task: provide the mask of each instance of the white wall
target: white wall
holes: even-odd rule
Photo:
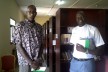
[[[47,20],[49,20],[50,16],[36,16],[35,20],[37,20],[35,21],[42,25],[45,23],[46,23]]]
[[[11,17],[12,18],[17,22],[24,19],[22,12],[20,11],[18,6],[15,1],[16,0],[0,0],[0,59],[1,57],[2,56],[6,54],[11,54],[12,53],[12,49],[10,43],[10,25],[9,18]],[[0,60],[0,71],[1,69],[1,58]]]

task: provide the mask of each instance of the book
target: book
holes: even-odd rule
[[[92,50],[93,49],[95,49],[95,45],[93,40],[91,39],[81,39],[77,42],[80,44],[83,46],[84,46],[84,48]]]

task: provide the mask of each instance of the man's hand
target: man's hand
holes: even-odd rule
[[[39,69],[39,63],[37,61],[33,61],[31,64],[31,67],[36,70],[37,69]]]
[[[42,64],[42,60],[38,59],[36,61],[32,61],[31,66],[32,68],[36,70],[39,69]]]
[[[76,45],[76,49],[79,51],[84,52],[86,52],[86,48],[85,50],[84,47],[81,45],[77,43]]]

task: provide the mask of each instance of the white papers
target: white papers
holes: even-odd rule
[[[45,71],[46,69],[46,67],[41,67],[37,70],[40,71]],[[33,67],[31,70],[32,71],[34,71]]]

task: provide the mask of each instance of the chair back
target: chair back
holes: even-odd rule
[[[15,56],[13,55],[6,55],[1,57],[2,65],[2,70],[7,71],[11,70],[15,70]]]

